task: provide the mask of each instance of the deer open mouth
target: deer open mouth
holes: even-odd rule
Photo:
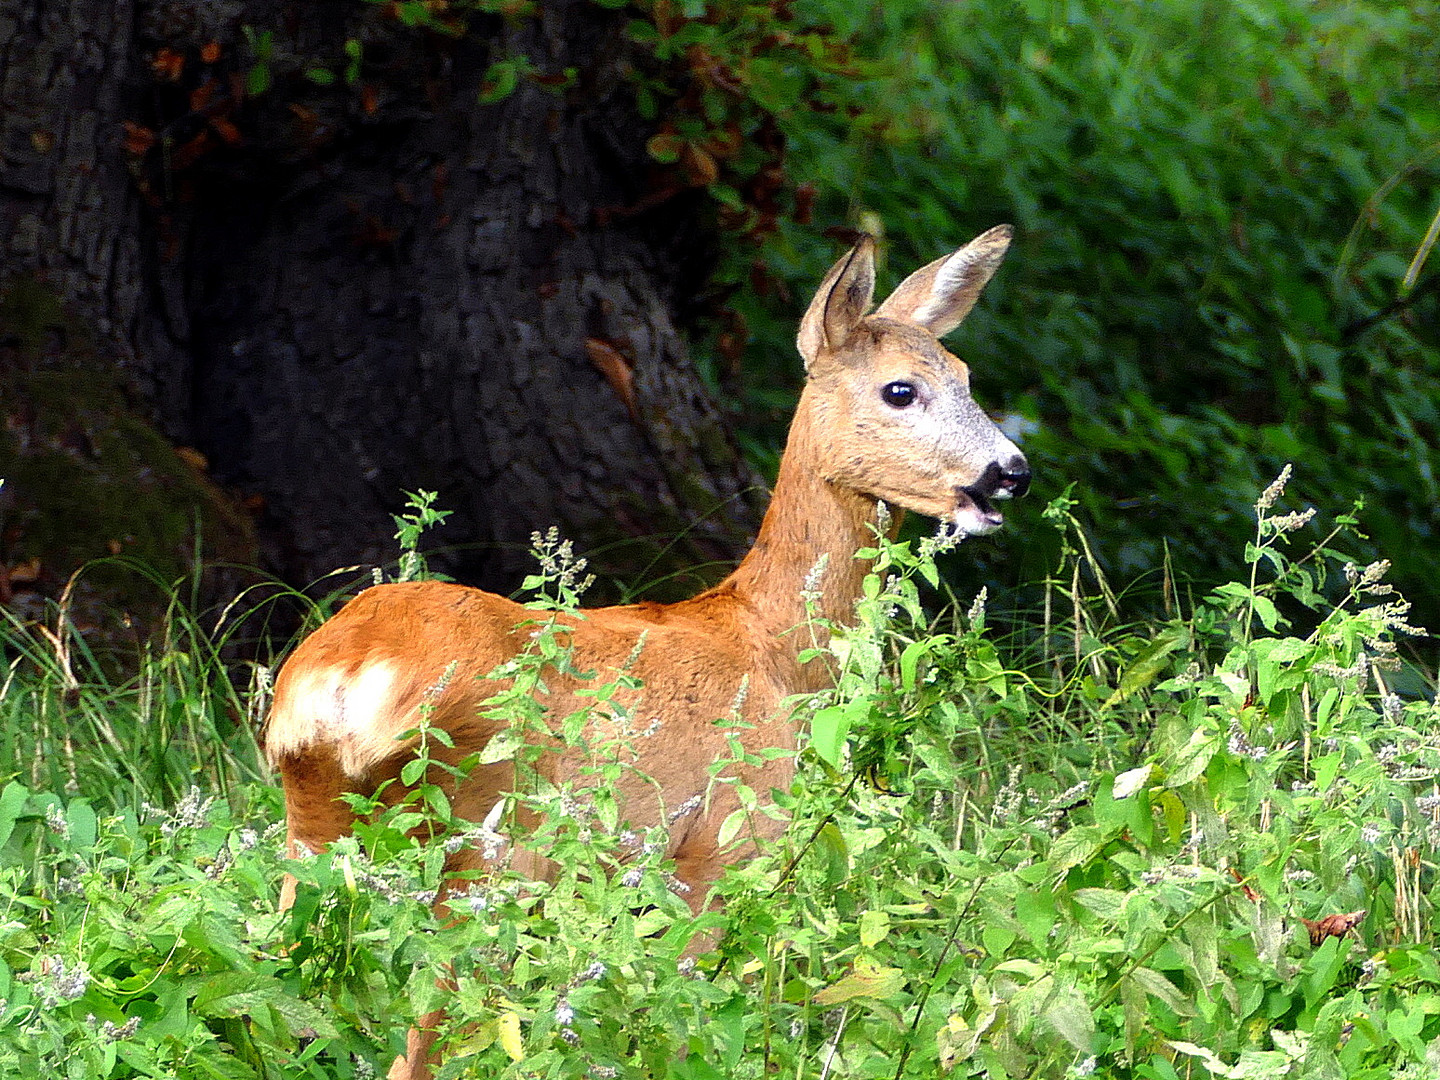
[[[1003,525],[1004,517],[993,505],[990,500],[994,495],[987,495],[977,486],[957,487],[955,491],[956,504],[952,514],[952,521],[956,531],[963,535],[981,535],[995,531]]]

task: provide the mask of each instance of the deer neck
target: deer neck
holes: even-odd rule
[[[802,399],[791,428],[770,503],[755,544],[724,585],[744,598],[756,617],[756,632],[776,641],[793,664],[799,651],[826,644],[830,638],[823,624],[850,625],[871,561],[854,558],[858,549],[874,545],[878,500],[826,480],[822,475],[820,434],[812,408]],[[795,674],[800,688],[813,681],[824,684],[823,661],[805,665],[806,675]]]

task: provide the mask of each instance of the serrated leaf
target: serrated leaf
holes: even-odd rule
[[[1085,908],[1104,919],[1114,922],[1119,920],[1124,906],[1127,894],[1114,890],[1098,888],[1084,888],[1074,891],[1074,899]]]
[[[1066,987],[1058,990],[1047,1002],[1042,1012],[1042,1017],[1049,1028],[1082,1054],[1088,1054],[1093,1051],[1096,1032],[1096,1026],[1088,1002],[1079,992],[1072,988]]]
[[[1281,625],[1282,619],[1274,603],[1266,597],[1255,595],[1252,599],[1255,613],[1268,631],[1273,632]]]
[[[0,794],[0,846],[7,842],[12,832],[17,819],[23,811],[29,799],[29,791],[17,782],[11,781]]]
[[[854,724],[868,714],[870,703],[866,698],[860,698],[843,704],[833,705],[820,710],[812,717],[810,728],[810,744],[824,761],[838,770],[842,765],[844,748]]]
[[[906,691],[913,691],[917,684],[918,667],[921,659],[930,651],[930,640],[923,638],[909,644],[901,653],[899,660],[899,668],[901,679],[901,688]]]
[[[1316,647],[1301,639],[1293,637],[1276,639],[1263,639],[1254,643],[1253,652],[1257,658],[1277,663],[1290,663],[1307,655]]]
[[[338,1038],[338,1032],[333,1023],[320,1009],[292,994],[277,980],[258,974],[239,972],[225,972],[206,978],[196,992],[192,1007],[196,1014],[212,1018],[220,1018],[259,1014],[266,1009],[271,1010],[282,1019],[292,1036],[308,1028],[324,1038]]]
[[[736,837],[748,818],[747,812],[743,807],[730,813],[722,823],[717,835],[716,843],[719,850],[723,851]]]
[[[491,1019],[474,1025],[458,1042],[452,1041],[449,1045],[455,1057],[460,1057],[476,1054],[494,1045],[498,1038],[498,1021]]]
[[[1055,840],[1050,850],[1050,860],[1051,870],[1057,878],[1062,877],[1072,868],[1086,863],[1098,853],[1104,841],[1099,829],[1088,826],[1077,826],[1068,830]]]
[[[523,733],[516,727],[506,727],[495,734],[476,757],[476,765],[487,765],[512,760],[525,744]]]
[[[1162,630],[1131,659],[1122,673],[1115,691],[1107,701],[1106,705],[1113,705],[1131,695],[1152,685],[1168,664],[1170,655],[1176,651],[1190,646],[1190,629],[1183,625],[1172,625]]]
[[[88,852],[93,849],[97,836],[97,821],[95,813],[88,800],[83,798],[77,798],[70,801],[65,810],[65,816],[69,827],[71,843],[78,852]]]
[[[993,969],[998,972],[1022,975],[1032,981],[1045,977],[1048,973],[1047,969],[1042,965],[1033,961],[1018,958],[1001,962]]]
[[[1171,1048],[1179,1052],[1199,1059],[1201,1064],[1206,1070],[1214,1075],[1230,1078],[1238,1078],[1241,1074],[1233,1070],[1228,1066],[1210,1050],[1193,1043],[1177,1040],[1170,1040],[1169,1044]]]
[[[1152,969],[1141,966],[1131,971],[1126,978],[1149,995],[1157,998],[1179,1016],[1197,1016],[1197,1010],[1175,985],[1162,974]]]
[[[1203,774],[1220,745],[1218,738],[1203,729],[1196,729],[1186,746],[1179,751],[1166,779],[1166,785],[1171,788],[1181,787],[1193,781]]]

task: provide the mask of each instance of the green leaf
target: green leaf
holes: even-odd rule
[[[1128,894],[1116,890],[1096,888],[1082,888],[1074,892],[1074,899],[1089,911],[1112,923],[1119,921]]]
[[[484,77],[477,100],[482,104],[489,104],[501,101],[510,96],[515,90],[518,84],[521,68],[519,64],[512,60],[502,60],[491,64]]]
[[[1222,744],[1217,735],[1202,728],[1196,728],[1186,745],[1178,752],[1166,778],[1166,785],[1171,788],[1178,788],[1190,783],[1205,773],[1210,762]]]
[[[1251,598],[1255,612],[1267,630],[1274,633],[1284,621],[1280,615],[1274,603],[1264,596],[1256,595]]]
[[[717,835],[716,843],[719,850],[724,851],[737,836],[748,820],[748,813],[745,809],[741,808],[731,812],[723,821]]]
[[[810,728],[810,744],[824,761],[837,770],[842,767],[844,749],[853,727],[869,715],[870,701],[862,697],[840,704],[828,706],[813,715]]]
[[[1178,987],[1162,974],[1148,967],[1140,966],[1128,973],[1126,979],[1145,993],[1162,1001],[1171,1011],[1180,1016],[1193,1016],[1198,1015],[1197,1009]]]
[[[197,1015],[210,1018],[241,1017],[270,1009],[283,1019],[290,1035],[295,1036],[308,1028],[324,1038],[336,1038],[339,1034],[333,1023],[321,1009],[297,996],[280,981],[264,975],[239,972],[226,972],[205,978],[196,989],[192,1007]]]
[[[28,790],[17,782],[13,781],[8,783],[0,794],[0,848],[8,841],[13,831],[16,821],[25,809],[29,796]]]
[[[1337,978],[1347,962],[1351,942],[1348,936],[1343,938],[1331,936],[1326,938],[1307,961],[1303,984],[1307,1008],[1314,1008],[1319,1001],[1335,987]]]
[[[1054,841],[1050,853],[1049,866],[1055,880],[1062,879],[1071,868],[1088,863],[1101,849],[1107,838],[1100,830],[1092,826],[1075,826],[1063,833]]]
[[[1183,624],[1174,624],[1161,631],[1132,658],[1122,673],[1115,691],[1105,705],[1112,706],[1133,694],[1150,686],[1168,666],[1170,654],[1189,646],[1191,639],[1190,628]]]
[[[251,67],[246,74],[246,92],[249,97],[259,97],[268,91],[273,83],[269,67],[263,64],[258,64]]]
[[[1114,779],[1111,796],[1115,800],[1125,800],[1148,785],[1151,777],[1155,770],[1153,764],[1147,764],[1118,774]]]
[[[859,933],[861,944],[867,948],[872,948],[888,935],[890,927],[890,918],[888,913],[882,910],[871,909],[864,912],[861,917],[859,924]]]
[[[95,812],[86,798],[74,798],[66,807],[65,816],[69,826],[72,846],[77,853],[88,854],[93,850],[97,837],[97,822]]]
[[[1190,1057],[1198,1058],[1201,1066],[1213,1075],[1239,1080],[1243,1074],[1233,1070],[1209,1049],[1190,1042],[1170,1039],[1169,1044],[1171,1048]]]
[[[904,984],[904,973],[901,969],[882,965],[873,960],[862,957],[856,961],[852,971],[830,986],[818,992],[814,999],[817,1004],[824,1007],[842,1003],[859,998],[884,999],[898,993]]]
[[[514,759],[519,751],[526,745],[523,732],[520,728],[512,726],[500,730],[494,735],[476,757],[476,764],[481,766],[493,764]]]
[[[1047,1027],[1067,1042],[1079,1053],[1088,1054],[1094,1049],[1096,1026],[1089,1003],[1077,989],[1070,987],[1061,987],[1046,1002],[1041,1014]]]

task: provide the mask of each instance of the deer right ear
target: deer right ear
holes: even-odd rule
[[[839,348],[866,313],[872,302],[875,280],[875,241],[865,234],[848,254],[833,266],[819,288],[801,322],[797,338],[797,346],[805,362],[806,373],[810,373],[818,357],[825,351]]]
[[[1013,229],[1007,224],[991,229],[951,255],[938,259],[910,275],[879,307],[877,315],[908,321],[926,328],[938,338],[953,330],[972,309],[982,290],[997,270],[1012,239]]]

